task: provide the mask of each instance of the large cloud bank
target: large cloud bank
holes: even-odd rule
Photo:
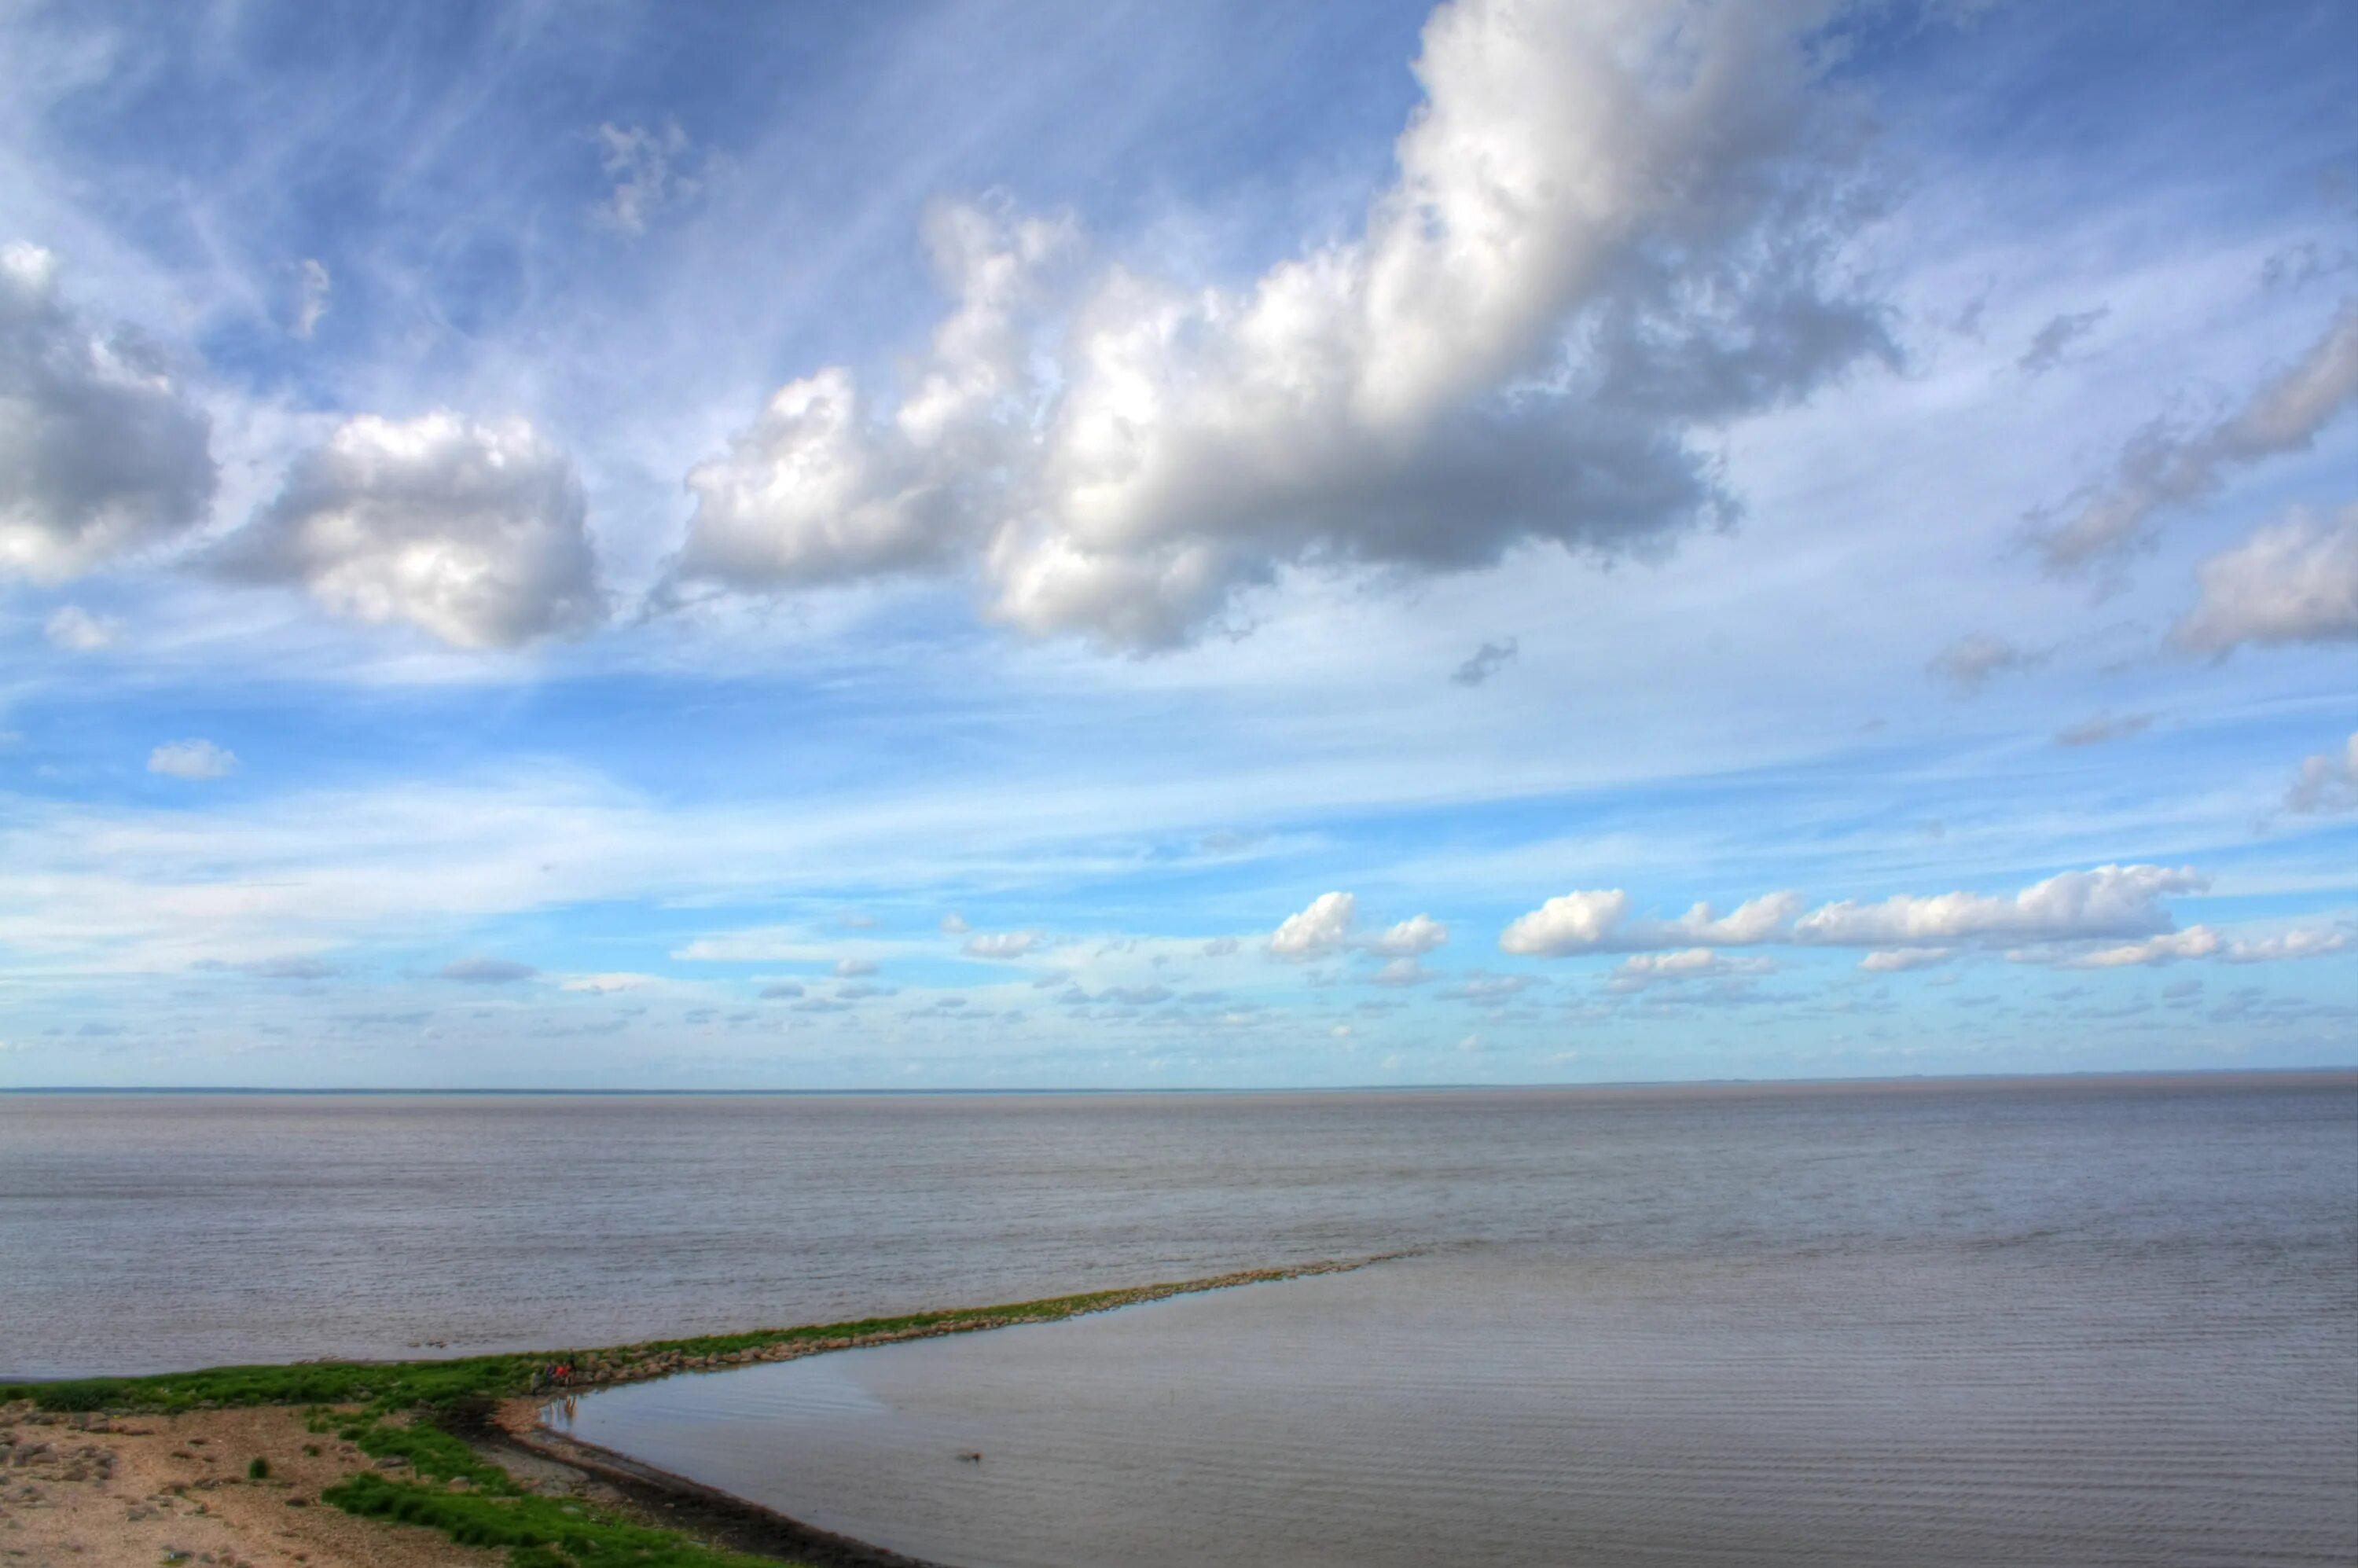
[[[584,631],[602,619],[605,609],[585,527],[586,502],[573,465],[562,451],[525,420],[482,422],[438,411],[406,422],[362,415],[293,463],[281,493],[223,552],[223,568],[245,579],[300,585],[330,611],[366,622],[407,622],[454,645],[475,648],[515,646],[541,637]]]
[[[56,258],[35,245],[0,246],[0,573],[49,582],[73,577],[114,557],[160,542],[202,520],[217,482],[207,417],[192,406],[156,350],[126,328],[100,333],[68,308],[59,295]]]
[[[1069,226],[996,209],[946,208],[931,223],[931,250],[957,303],[896,400],[864,391],[848,369],[826,367],[779,390],[756,422],[688,477],[696,503],[679,578],[758,590],[979,564],[991,616],[1033,633],[1072,633],[1129,649],[1177,643],[1228,612],[1237,593],[1293,563],[1441,571],[1483,567],[1529,541],[1605,557],[1660,550],[1682,530],[1735,515],[1704,438],[1717,424],[1801,396],[1866,355],[1891,352],[1879,313],[1844,285],[1836,252],[1850,225],[1847,131],[1819,114],[1808,35],[1822,8],[1784,5],[1663,5],[1629,0],[1458,0],[1430,18],[1415,70],[1427,95],[1397,144],[1398,178],[1373,200],[1359,233],[1281,263],[1241,288],[1184,287],[1113,265],[1083,275]]]

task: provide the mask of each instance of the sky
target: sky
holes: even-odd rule
[[[2338,0],[2211,6],[1630,0],[916,1],[891,5],[17,0],[0,8],[0,1087],[1173,1087],[1772,1078],[2350,1065],[2358,1050],[2358,15]]]

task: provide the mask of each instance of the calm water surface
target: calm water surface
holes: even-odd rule
[[[575,1344],[1011,1297],[1410,1246],[1424,1255],[1362,1272],[1177,1301],[1078,1322],[831,1357],[593,1394],[576,1411],[581,1433],[838,1530],[956,1563],[2358,1563],[2358,1078],[2329,1076],[1767,1089],[933,1099],[0,1098],[0,1367],[36,1373],[163,1367],[242,1358]]]

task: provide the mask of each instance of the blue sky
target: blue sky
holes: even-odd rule
[[[2349,1064],[2358,1018],[2358,14],[2333,3],[2252,6],[1531,4],[376,6],[218,3],[13,7],[1,29],[0,319],[0,1085],[988,1087],[1533,1082]]]

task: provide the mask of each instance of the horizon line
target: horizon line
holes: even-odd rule
[[[1149,1086],[757,1087],[577,1087],[541,1086],[476,1087],[182,1085],[53,1085],[0,1086],[0,1096],[103,1095],[384,1097],[387,1096],[583,1098],[833,1098],[1030,1097],[1152,1095],[1339,1094],[1487,1091],[1491,1092],[1959,1084],[2039,1081],[2316,1076],[2358,1078],[2358,1061],[2346,1064],[2277,1066],[2137,1068],[1810,1077],[1650,1079],[1558,1082],[1484,1083],[1458,1081],[1406,1084]]]

